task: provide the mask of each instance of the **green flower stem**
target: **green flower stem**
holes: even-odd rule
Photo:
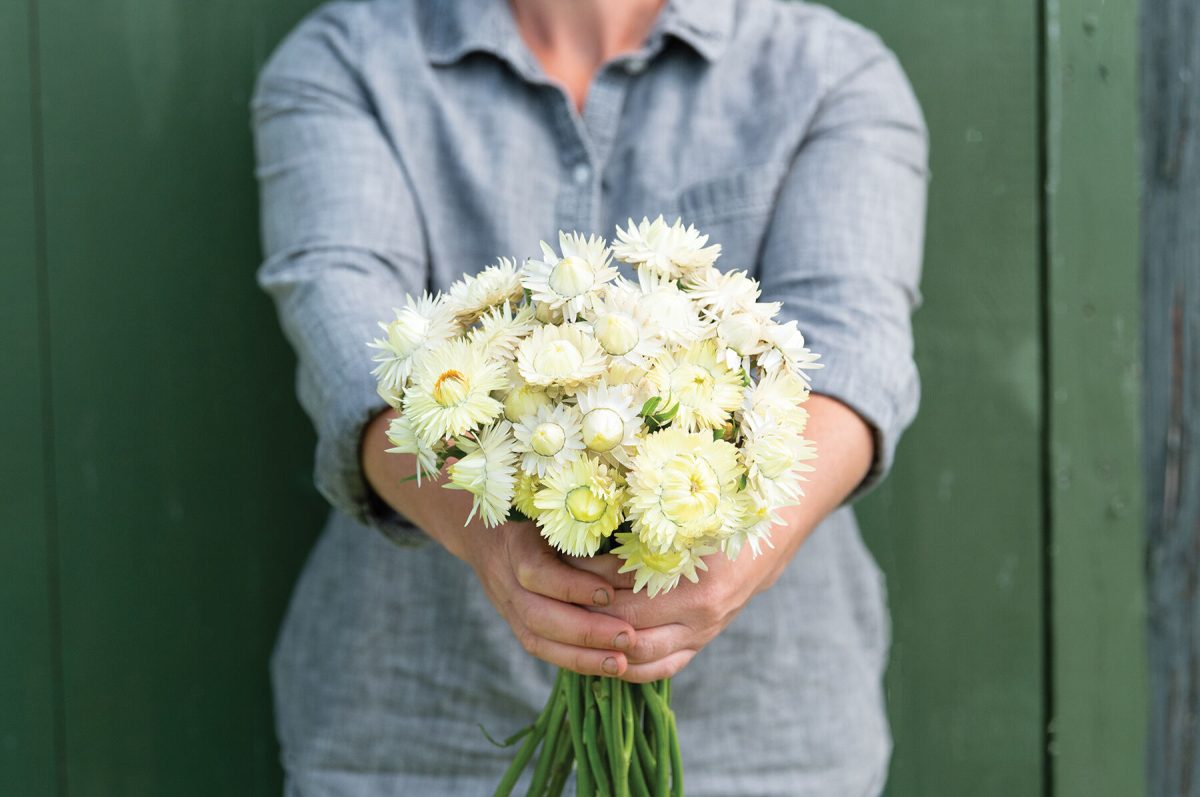
[[[554,691],[535,723],[533,729],[526,738],[516,757],[504,775],[493,794],[493,797],[508,797],[544,735],[549,717],[556,704],[555,696],[560,688],[563,677],[561,670],[555,682]]]
[[[683,797],[683,770],[680,745],[679,744],[675,715],[671,708],[667,707],[668,728],[670,740],[670,746],[672,778],[672,797]]]
[[[576,779],[576,797],[594,797],[595,791],[594,784],[584,745],[584,679],[579,674],[565,670],[566,674],[566,686],[565,693],[567,698],[568,718],[572,745],[574,749],[574,758],[578,763]]]
[[[528,793],[532,797],[542,794],[548,781],[558,738],[562,730],[567,709],[564,678],[560,672],[550,702],[552,707],[545,733],[542,749]]]
[[[628,780],[623,778],[619,765],[619,746],[616,736],[615,724],[613,716],[612,679],[603,677],[593,680],[592,687],[594,698],[600,717],[607,755],[607,759],[614,797],[628,797]]]
[[[591,685],[591,678],[585,677],[583,681],[585,700],[584,744],[592,774],[599,797],[612,797],[612,791],[609,785],[607,769],[604,765],[601,750],[601,740],[598,733],[599,719],[599,712]]]
[[[571,771],[571,765],[574,759],[573,748],[573,742],[568,728],[564,728],[558,737],[553,753],[550,780],[544,792],[544,797],[561,797],[564,788],[565,782]],[[564,703],[566,698],[564,691]]]
[[[651,797],[645,774],[642,767],[641,761],[639,756],[633,756],[631,760],[630,777],[630,784],[633,797]]]
[[[653,724],[655,748],[656,772],[654,791],[654,797],[667,797],[670,791],[670,778],[671,774],[669,746],[670,740],[661,696],[655,684],[642,684],[641,688],[645,699],[645,703]]]

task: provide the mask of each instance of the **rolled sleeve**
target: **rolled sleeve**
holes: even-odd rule
[[[785,320],[796,319],[811,349],[821,354],[825,369],[813,373],[813,391],[840,400],[857,412],[872,428],[876,446],[870,472],[847,500],[855,500],[877,484],[890,468],[899,436],[915,416],[919,400],[919,380],[913,357],[911,314],[918,305],[927,180],[927,132],[916,98],[897,61],[873,35],[860,30],[852,40],[831,43],[832,56],[846,62],[824,96],[813,123],[785,179],[764,244],[759,270],[765,300],[782,302]]]
[[[402,544],[419,544],[425,536],[374,495],[362,473],[359,448],[363,427],[387,405],[376,394],[367,341],[380,335],[377,322],[388,318],[408,293],[416,294],[425,288],[427,266],[419,216],[406,177],[371,113],[352,62],[358,50],[344,6],[330,6],[308,19],[280,46],[259,77],[252,105],[265,260],[258,272],[259,284],[274,298],[282,327],[297,355],[297,394],[317,433],[314,480],[319,491],[334,507]]]

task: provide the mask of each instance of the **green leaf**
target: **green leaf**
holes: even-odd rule
[[[678,412],[680,405],[677,400],[667,411],[654,415],[655,419],[660,425],[664,425],[672,420]]]
[[[476,723],[485,737],[490,743],[499,748],[505,748],[513,746],[516,742],[523,738],[534,730],[534,725],[527,726],[501,742],[492,737],[481,723]]]
[[[748,477],[746,473],[742,473],[738,480],[737,487],[738,491],[743,491],[746,489],[748,482]]]
[[[639,413],[642,417],[649,417],[661,401],[661,397],[655,396],[648,399],[643,405]]]

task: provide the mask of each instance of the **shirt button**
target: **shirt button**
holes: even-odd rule
[[[573,179],[576,184],[582,185],[588,182],[591,177],[591,170],[586,164],[580,163],[574,167],[572,175]]]
[[[625,69],[627,73],[635,75],[641,73],[646,69],[647,63],[645,59],[641,58],[631,58],[625,64]]]

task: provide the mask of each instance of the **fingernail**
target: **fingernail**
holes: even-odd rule
[[[593,604],[600,606],[607,606],[610,602],[610,598],[608,592],[603,589],[597,589],[593,595]]]
[[[615,675],[618,671],[618,667],[615,658],[611,657],[606,657],[602,663],[602,670],[609,675]]]
[[[629,646],[629,635],[625,632],[621,632],[614,638],[614,647],[624,650]]]

